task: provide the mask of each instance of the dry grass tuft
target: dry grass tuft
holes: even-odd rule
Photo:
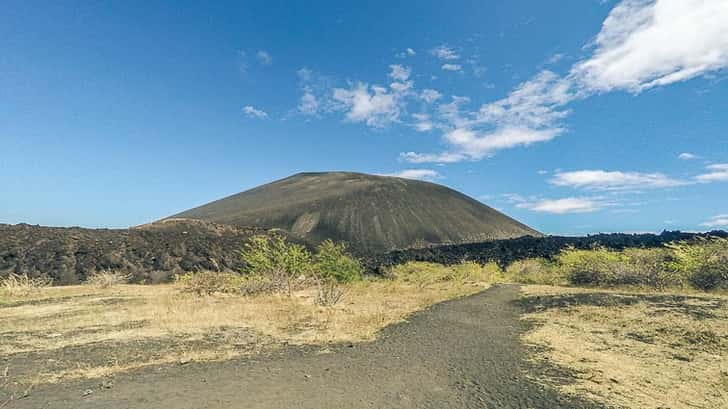
[[[709,408],[728,407],[728,298],[720,296],[690,295],[671,293],[636,293],[543,286],[526,286],[524,290],[526,303],[532,312],[525,317],[539,324],[525,336],[526,342],[544,347],[540,356],[576,372],[578,379],[576,383],[561,388],[568,393],[584,395],[609,405],[628,408]]]
[[[85,283],[89,285],[104,289],[123,284],[127,284],[131,278],[131,274],[126,274],[119,272],[106,270],[102,270],[91,275],[86,279]]]
[[[52,283],[52,279],[43,277],[30,277],[26,274],[15,274],[11,273],[7,278],[0,279],[0,289],[7,297],[25,297],[38,292],[43,288],[50,286]]]

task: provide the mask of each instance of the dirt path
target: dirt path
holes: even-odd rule
[[[386,328],[377,341],[366,344],[336,346],[326,349],[321,347],[291,348],[273,356],[236,360],[222,363],[192,364],[144,370],[115,377],[113,388],[99,388],[99,381],[87,381],[40,387],[26,398],[10,403],[13,408],[250,408],[514,408],[591,408],[597,405],[560,396],[552,389],[531,380],[559,373],[552,368],[534,366],[526,361],[528,351],[519,341],[519,336],[527,327],[519,318],[522,311],[518,303],[518,288],[514,286],[497,286],[477,295],[440,304],[415,315],[408,322]],[[94,390],[89,396],[82,396],[86,389]]]

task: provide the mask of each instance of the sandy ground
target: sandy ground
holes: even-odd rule
[[[540,381],[546,379],[569,383],[573,376],[544,363],[536,364],[528,360],[529,352],[519,339],[528,328],[528,323],[519,319],[523,312],[517,286],[496,286],[480,294],[440,304],[412,316],[410,321],[385,328],[375,342],[324,347],[288,347],[268,354],[222,362],[200,363],[151,367],[118,375],[112,380],[81,380],[40,386],[27,397],[9,403],[12,408],[285,408],[590,408],[599,405],[558,394],[553,386]]]

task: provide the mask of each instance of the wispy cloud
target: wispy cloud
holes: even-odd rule
[[[728,37],[725,29],[728,25],[728,2],[721,0],[624,0],[613,8],[593,42],[591,55],[573,65],[567,74],[562,76],[547,70],[520,85],[506,98],[483,106],[477,111],[459,112],[457,124],[446,119],[441,127],[445,133],[443,139],[450,148],[447,153],[407,155],[420,161],[424,158],[460,157],[464,160],[476,160],[490,155],[498,150],[547,141],[565,132],[565,127],[559,123],[570,113],[565,107],[573,101],[586,98],[598,93],[620,90],[636,92],[689,79],[728,67]],[[440,59],[458,59],[458,55],[446,45],[431,50]],[[723,178],[722,174],[713,174],[704,178]]]
[[[572,99],[568,84],[555,74],[549,71],[544,71],[533,79],[523,83],[506,98],[484,105],[476,112],[462,111],[462,106],[470,101],[466,98],[453,98],[452,102],[439,105],[440,127],[445,130],[443,140],[451,147],[450,151],[439,154],[408,154],[406,158],[422,163],[427,157],[441,162],[443,158],[462,160],[466,159],[475,160],[491,155],[497,151],[550,140],[562,133],[565,129],[558,122],[569,113],[561,108]]]
[[[385,174],[385,176],[391,176],[409,179],[413,179],[431,181],[436,180],[444,178],[440,173],[434,170],[428,169],[408,169],[398,172],[389,174]]]
[[[258,109],[250,105],[248,105],[243,107],[242,111],[246,116],[259,119],[265,119],[269,116],[268,115],[265,111]]]
[[[678,157],[681,160],[690,160],[696,159],[700,158],[696,155],[691,153],[685,152],[682,153],[678,155]]]
[[[431,104],[432,103],[442,98],[442,94],[436,90],[432,89],[424,89],[420,94],[420,98],[424,101]]]
[[[711,228],[724,227],[728,227],[728,214],[722,214],[711,217],[708,221],[706,221],[700,224],[701,226]]]
[[[263,50],[259,50],[256,54],[256,58],[258,62],[262,65],[271,65],[273,61],[272,57],[267,51]]]
[[[410,48],[406,48],[406,49],[396,54],[398,55],[395,55],[399,58],[404,58],[411,57],[416,55],[416,51],[414,49]]]
[[[671,178],[661,173],[648,173],[615,171],[595,170],[581,170],[569,172],[557,172],[549,182],[554,185],[575,188],[579,188],[591,190],[614,191],[640,190],[647,189],[667,188],[684,185],[691,182]]]
[[[608,203],[596,198],[580,197],[569,197],[558,199],[544,199],[532,202],[523,202],[516,205],[517,207],[527,209],[536,212],[556,214],[583,213],[588,213],[600,210],[609,205]]]
[[[728,181],[728,163],[721,164],[715,164],[707,166],[708,173],[701,174],[695,177],[695,181],[696,180],[701,183],[720,182]]]
[[[459,64],[446,63],[441,66],[441,69],[447,71],[460,71],[462,70],[462,66]]]
[[[460,55],[452,48],[448,46],[443,44],[434,48],[430,51],[432,55],[442,60],[456,60],[460,59]]]

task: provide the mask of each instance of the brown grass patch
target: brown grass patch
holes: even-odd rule
[[[711,408],[728,407],[728,296],[670,293],[645,293],[583,289],[543,286],[526,286],[524,302],[531,312],[524,318],[535,321],[537,326],[525,336],[525,341],[542,347],[540,357],[573,370],[577,375],[577,383],[561,387],[564,392],[581,395],[618,407],[635,408]]]
[[[149,286],[121,284],[106,288],[87,285],[43,288],[21,297],[4,295],[0,300],[0,357],[11,363],[10,373],[16,382],[33,384],[82,377],[98,377],[145,366],[186,361],[219,360],[270,349],[283,344],[323,344],[331,342],[357,342],[371,340],[383,326],[405,319],[412,313],[438,302],[474,293],[488,287],[485,282],[454,280],[436,281],[424,288],[404,280],[374,280],[361,281],[347,286],[345,297],[336,305],[325,307],[316,304],[317,291],[313,288],[297,291],[292,296],[269,294],[250,296],[218,294],[211,296],[200,296],[184,291],[174,284]],[[249,334],[236,341],[228,337]],[[45,364],[50,357],[54,365]]]

